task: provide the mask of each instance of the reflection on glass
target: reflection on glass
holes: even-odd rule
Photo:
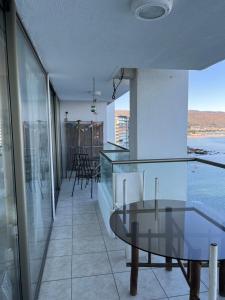
[[[23,132],[24,144],[24,154],[26,178],[27,217],[29,242],[29,253],[32,289],[35,292],[46,246],[52,219],[51,194],[50,152],[49,149],[49,133],[48,110],[48,102],[46,84],[46,77],[35,57],[22,31],[18,27],[17,41],[18,39],[18,54],[19,66],[20,88],[22,107]]]
[[[203,205],[206,208],[212,211],[216,214],[216,219],[221,219],[224,223],[225,205],[225,185],[224,187],[225,179],[225,170],[221,168],[201,163],[195,162],[190,162],[188,165],[188,200],[197,201]]]
[[[8,89],[8,79],[6,57],[6,52],[5,31],[2,11],[0,10],[0,86],[0,299],[5,300],[20,299],[19,287],[18,256],[17,224],[17,218],[15,201],[14,180],[13,172],[12,149],[11,129],[10,118],[9,96]]]

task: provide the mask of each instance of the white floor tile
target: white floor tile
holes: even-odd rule
[[[111,268],[109,262],[108,257],[106,252],[102,252],[100,253],[96,253],[77,255],[73,255],[72,260],[72,277],[80,277],[96,275],[108,274],[111,273]]]
[[[97,223],[98,225],[98,219],[96,213],[90,213],[88,214],[81,214],[73,215],[73,225],[81,225]]]
[[[141,270],[139,271],[138,282],[138,291],[137,296],[134,297],[130,295],[130,272],[128,272],[118,273],[114,274],[119,293],[120,299],[123,300],[131,299],[146,300],[159,299],[163,299],[167,298],[167,297],[165,293],[161,287],[152,270]]]
[[[189,294],[189,287],[180,269],[179,268],[175,268],[174,267],[172,271],[166,271],[166,270],[162,268],[158,269],[156,267],[153,271],[167,295],[169,297],[184,295]],[[207,290],[205,286],[201,283],[201,292],[205,292]]]
[[[71,279],[66,279],[68,280],[63,280],[44,282],[41,285],[41,287],[39,296],[39,300],[71,300]]]
[[[79,238],[90,237],[102,235],[101,232],[99,224],[95,223],[93,225],[92,223],[90,227],[90,224],[78,225],[73,226],[73,238]]]
[[[64,239],[62,240],[51,240],[49,244],[48,250],[47,257],[51,257],[62,256],[72,255],[72,239]]]
[[[71,256],[66,256],[62,257],[58,257],[48,258],[46,259],[44,271],[43,276],[43,281],[49,281],[53,280],[66,279],[71,278],[71,272],[72,260]]]
[[[72,226],[63,226],[59,227],[54,227],[51,234],[51,240],[57,240],[68,239],[72,239]]]
[[[73,278],[72,281],[72,293],[73,297],[72,300],[119,300],[119,296],[118,295],[113,277],[110,273],[109,275],[97,276],[81,278]]]
[[[102,237],[100,236],[93,236],[95,237],[91,237],[75,238],[73,240],[73,254],[76,254],[93,253],[106,251],[106,249],[104,241]]]
[[[126,245],[125,243],[118,238],[112,238],[108,236],[110,235],[105,236],[105,235],[103,236],[106,244],[106,247],[108,251],[119,250],[124,250]]]

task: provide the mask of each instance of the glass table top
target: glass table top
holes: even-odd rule
[[[209,248],[211,243],[216,243],[218,246],[218,260],[225,260],[225,227],[222,222],[218,220],[212,212],[207,210],[198,203],[186,201],[170,200],[149,200],[126,205],[118,209],[111,215],[110,224],[112,231],[121,239],[127,243],[140,249],[158,255],[170,257],[185,260],[191,260],[208,261],[209,257]]]

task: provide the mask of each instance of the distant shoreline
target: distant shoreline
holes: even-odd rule
[[[222,137],[220,138],[224,137],[225,139],[225,133],[223,134],[211,134],[205,135],[199,134],[189,135],[188,133],[188,138],[213,138],[220,137],[218,138]]]

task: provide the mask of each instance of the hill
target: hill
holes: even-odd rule
[[[216,112],[212,111],[205,111],[189,110],[188,117],[189,128],[196,127],[194,128],[199,128],[203,129],[210,128],[218,129],[225,128],[225,112],[219,112],[221,111]]]

